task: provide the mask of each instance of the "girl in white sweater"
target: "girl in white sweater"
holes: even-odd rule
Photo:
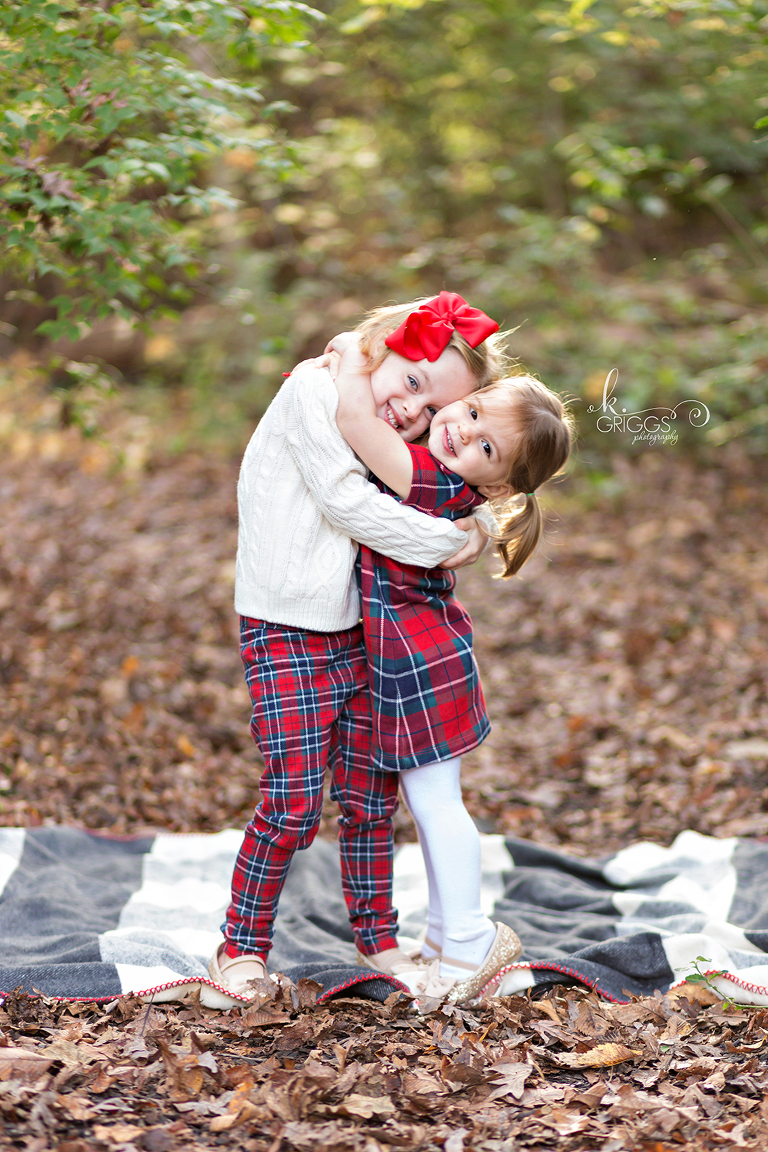
[[[208,966],[212,980],[238,1000],[203,985],[202,998],[210,1007],[223,1007],[252,996],[248,981],[264,976],[279,896],[294,852],[311,844],[319,825],[325,767],[332,772],[331,797],[339,803],[342,884],[357,948],[376,968],[413,983],[418,969],[397,947],[397,914],[392,905],[392,817],[397,805],[397,774],[372,768],[370,699],[355,568],[358,541],[401,562],[431,567],[449,560],[451,568],[476,559],[487,539],[471,518],[452,523],[403,507],[368,483],[366,470],[339,435],[334,418],[339,397],[327,369],[302,364],[282,386],[246,448],[238,485],[239,525],[235,606],[241,618],[241,653],[253,705],[251,730],[266,762],[260,785],[262,800],[246,830],[233,874],[231,902],[223,928],[224,940]],[[378,415],[410,443],[423,434],[436,410],[499,376],[503,358],[493,338],[499,325],[454,294],[441,293],[433,303],[434,331],[422,333],[430,354],[416,361],[389,350],[385,340],[427,301],[377,311],[360,329],[372,362],[371,384]]]

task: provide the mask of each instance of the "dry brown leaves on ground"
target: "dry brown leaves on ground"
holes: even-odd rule
[[[489,1001],[471,1010],[447,1007],[423,1018],[414,1014],[407,998],[395,992],[385,1004],[341,998],[316,1006],[314,983],[270,985],[266,980],[251,1007],[216,1014],[191,1001],[185,1005],[145,1005],[129,997],[105,1005],[59,1003],[24,994],[10,995],[0,1013],[0,1110],[4,1119],[0,1147],[62,1152],[240,1148],[261,1152],[319,1152],[329,1148],[361,1152],[395,1149],[454,1152],[508,1152],[520,1148],[610,1152],[764,1148],[768,1134],[768,1009],[726,1009],[698,984],[678,995],[608,1005],[584,990],[555,988],[537,1002],[521,996]]]

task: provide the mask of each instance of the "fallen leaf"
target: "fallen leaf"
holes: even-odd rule
[[[556,1131],[561,1136],[573,1135],[584,1130],[592,1125],[592,1119],[588,1116],[583,1116],[554,1107],[550,1113],[540,1117],[540,1122]]]
[[[315,1006],[318,995],[323,992],[323,986],[316,981],[304,978],[300,978],[297,984],[297,988],[299,999],[299,1007],[304,1008],[311,1008]]]
[[[522,1097],[526,1081],[535,1070],[532,1065],[525,1063],[497,1063],[488,1071],[493,1074],[494,1086],[491,1099],[496,1099],[507,1095],[511,1095],[518,1100]]]
[[[610,1022],[601,1011],[588,1001],[584,1001],[581,1005],[573,1027],[582,1035],[594,1038],[604,1035],[609,1026]]]
[[[0,1048],[0,1075],[7,1076],[7,1070],[16,1071],[33,1071],[38,1075],[45,1071],[53,1062],[56,1057],[50,1056],[45,1052],[41,1052],[21,1047],[10,1046]]]
[[[563,1100],[566,1094],[566,1089],[553,1085],[546,1085],[540,1088],[526,1088],[520,1100],[520,1104],[524,1107],[529,1108],[533,1108]]]
[[[370,1119],[375,1116],[384,1116],[393,1115],[397,1110],[391,1099],[384,1097],[371,1097],[352,1092],[342,1103],[331,1108],[334,1113],[354,1118],[365,1119]]]
[[[663,1033],[658,1036],[658,1041],[662,1044],[676,1043],[688,1036],[694,1031],[695,1025],[687,1021],[682,1015],[674,1015],[668,1020],[667,1025]]]
[[[456,1084],[471,1085],[478,1085],[486,1082],[487,1077],[485,1071],[471,1064],[456,1061],[446,1063],[441,1072],[444,1079]]]
[[[556,1053],[548,1052],[547,1056],[556,1063],[564,1067],[573,1068],[591,1068],[604,1067],[616,1065],[643,1055],[642,1051],[630,1049],[619,1043],[609,1042],[594,1047],[584,1052]]]
[[[709,1090],[716,1094],[720,1093],[724,1090],[726,1083],[725,1075],[722,1069],[717,1069],[701,1082],[700,1087],[704,1090]]]
[[[560,1025],[563,1023],[563,1019],[559,1014],[555,1006],[550,999],[546,998],[546,997],[537,1002],[537,1008],[547,1014],[555,1024]]]
[[[66,1093],[58,1095],[57,1100],[58,1104],[69,1113],[73,1120],[80,1121],[84,1121],[89,1119],[95,1114],[92,1106],[86,1097]]]
[[[215,1116],[211,1119],[209,1127],[212,1132],[219,1132],[224,1131],[261,1115],[260,1109],[250,1101],[245,1100],[235,1112],[230,1112],[224,1115]]]
[[[340,1146],[348,1148],[349,1144],[345,1139],[347,1129],[336,1121],[331,1121],[321,1124],[298,1121],[291,1121],[286,1123],[280,1134],[281,1139],[272,1144],[273,1152],[279,1147],[295,1149],[299,1152],[319,1152],[326,1149],[332,1150]]]
[[[686,982],[668,990],[666,996],[673,1005],[684,999],[688,1000],[691,1004],[695,1003],[706,1006],[720,1002],[723,997],[719,995],[704,982]]]
[[[177,747],[182,754],[189,759],[193,759],[196,755],[196,749],[189,739],[185,734],[182,734],[177,737],[176,742]]]
[[[112,1126],[101,1125],[94,1125],[93,1134],[97,1140],[102,1140],[117,1144],[127,1144],[139,1138],[144,1133],[144,1128],[135,1125],[118,1123]]]
[[[90,1070],[90,1074],[94,1078],[89,1080],[87,1086],[89,1092],[97,1094],[103,1093],[113,1084],[115,1080],[114,1076],[110,1075],[110,1071],[106,1066],[102,1065]]]
[[[290,1023],[290,1017],[284,1013],[272,1008],[250,1008],[243,1015],[243,1021],[249,1028],[258,1027],[265,1027],[285,1025]]]
[[[254,1079],[249,1076],[240,1081],[235,1090],[232,1098],[227,1105],[227,1112],[223,1115],[214,1116],[209,1125],[211,1131],[216,1132],[227,1130],[236,1125],[259,1114],[259,1110],[247,1097],[254,1087]]]
[[[78,1043],[62,1038],[58,1038],[46,1048],[46,1052],[52,1059],[61,1061],[65,1067],[75,1069],[85,1069],[89,1063],[104,1060],[104,1053],[86,1043]]]
[[[457,1128],[447,1138],[444,1144],[444,1152],[464,1152],[464,1142],[467,1135],[469,1135],[469,1129],[463,1128]]]
[[[409,1096],[419,1096],[438,1095],[442,1096],[446,1094],[446,1087],[438,1077],[430,1073],[425,1069],[416,1068],[405,1071],[402,1076],[402,1091]]]

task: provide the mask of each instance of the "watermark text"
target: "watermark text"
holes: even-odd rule
[[[631,444],[643,443],[653,446],[661,444],[675,445],[680,437],[675,425],[681,408],[692,426],[701,427],[707,424],[710,418],[710,412],[706,405],[698,400],[687,400],[679,402],[674,408],[658,407],[629,412],[624,406],[617,410],[620,402],[616,394],[619,371],[614,367],[608,374],[604,383],[602,402],[598,405],[589,405],[588,413],[599,413],[596,423],[599,432],[628,434],[633,437]]]

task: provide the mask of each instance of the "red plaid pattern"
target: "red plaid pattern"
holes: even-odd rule
[[[491,730],[472,647],[471,618],[454,597],[455,574],[442,568],[428,570],[402,565],[363,546],[360,550],[360,575],[366,648],[368,652],[374,731],[374,763],[380,768],[398,771],[453,758],[479,745]],[[442,466],[425,447],[409,445],[413,460],[413,484],[405,503],[435,515],[445,515],[455,519],[466,514],[484,500],[457,475]]]
[[[225,949],[230,956],[252,951],[267,956],[279,899],[294,851],[308,846],[316,835],[321,815],[325,768],[332,772],[331,798],[339,804],[342,886],[357,947],[366,955],[396,946],[397,914],[392,904],[393,815],[397,807],[398,776],[371,767],[371,720],[366,657],[361,626],[338,633],[314,633],[241,617],[241,654],[253,706],[251,732],[263,755],[266,767],[259,783],[263,798],[247,828],[233,873],[232,898],[224,925]]]

